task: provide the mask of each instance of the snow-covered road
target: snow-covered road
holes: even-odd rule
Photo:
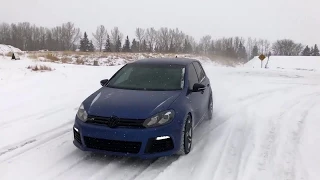
[[[180,157],[166,157],[155,160],[143,160],[132,158],[105,156],[82,152],[73,145],[72,125],[76,111],[83,99],[100,87],[100,79],[108,78],[120,67],[92,67],[68,65],[51,64],[56,70],[51,72],[39,73],[31,72],[25,68],[32,61],[10,61],[2,60],[0,66],[0,179],[16,180],[21,179],[59,179],[94,180],[98,179],[123,180],[148,180],[152,179],[163,180],[173,179],[222,180],[289,180],[302,179],[317,180],[320,175],[320,120],[320,72],[289,70],[276,70],[216,67],[209,64],[204,65],[207,73],[211,80],[214,96],[214,118],[201,124],[194,134],[194,145],[192,151],[189,155]]]

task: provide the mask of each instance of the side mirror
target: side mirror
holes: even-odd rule
[[[204,91],[206,87],[205,86],[205,85],[199,83],[195,83],[193,87],[193,90],[191,91],[196,92]]]
[[[100,82],[101,86],[103,86],[109,82],[109,80],[107,79],[102,80]]]

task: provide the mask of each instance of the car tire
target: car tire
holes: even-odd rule
[[[177,154],[180,155],[185,155],[190,153],[192,146],[193,129],[192,122],[192,117],[188,114],[183,124],[183,128],[181,140],[180,147],[180,149]]]
[[[211,120],[213,116],[213,106],[212,93],[209,98],[208,109],[208,111],[207,116],[208,120]]]

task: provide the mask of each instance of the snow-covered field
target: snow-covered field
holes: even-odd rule
[[[270,56],[269,63],[267,58],[262,62],[263,68],[265,68],[267,64],[267,68],[274,69],[283,69],[300,70],[304,70],[313,71],[320,70],[320,56]],[[261,68],[261,60],[256,57],[244,65],[245,67],[252,68]]]
[[[155,160],[142,160],[134,158],[104,156],[81,152],[72,143],[73,138],[72,131],[73,121],[76,111],[83,99],[100,87],[100,80],[111,76],[121,66],[88,66],[45,63],[56,70],[48,72],[33,72],[25,67],[36,63],[30,60],[10,61],[8,57],[0,57],[0,180],[37,179],[75,179],[94,180],[98,179],[123,180],[147,180],[154,179],[158,180],[179,179],[214,180],[289,180],[301,179],[318,180],[320,176],[320,110],[320,73],[316,71],[305,71],[278,69],[262,69],[249,67],[229,68],[205,63],[205,69],[211,80],[214,93],[214,118],[201,124],[195,132],[193,149],[189,155],[180,157],[166,157]]]

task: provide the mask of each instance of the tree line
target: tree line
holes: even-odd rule
[[[246,61],[260,54],[269,54],[281,56],[319,56],[319,50],[317,45],[306,46],[289,39],[282,39],[272,43],[266,39],[262,39],[237,37],[227,37],[214,39],[209,35],[203,36],[198,42],[191,36],[176,28],[174,29],[163,27],[156,29],[152,27],[148,28],[135,28],[135,37],[124,36],[118,27],[114,27],[109,30],[103,25],[99,25],[91,36],[85,32],[81,33],[80,28],[76,27],[74,23],[68,22],[56,27],[49,28],[33,25],[28,22],[23,22],[15,24],[0,23],[0,44],[6,44],[14,46],[22,50],[29,51],[35,51],[45,49],[52,51],[73,51],[78,50],[86,52],[98,51],[111,52],[148,52],[171,53],[183,53],[198,54],[212,56],[219,56],[237,59],[241,61]]]

